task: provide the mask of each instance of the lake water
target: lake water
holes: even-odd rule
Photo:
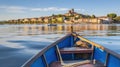
[[[87,24],[72,24],[74,25],[68,24],[69,25],[63,24],[59,24],[56,26],[48,26],[47,24],[41,25],[37,25],[33,24],[35,25],[0,25],[0,67],[19,67],[23,64],[29,59],[40,51],[45,47],[49,45],[71,31],[71,26],[73,26],[73,30],[79,34],[90,40],[102,45],[120,54],[120,24]]]

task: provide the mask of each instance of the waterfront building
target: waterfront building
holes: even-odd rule
[[[112,19],[106,16],[101,16],[97,18],[103,21],[101,22],[103,23],[111,23],[112,21]]]
[[[44,23],[49,23],[50,18],[48,17],[44,17]]]
[[[30,20],[31,22],[35,22],[39,19],[37,18],[31,18]]]
[[[23,22],[30,22],[30,18],[25,18],[24,17]]]
[[[105,16],[98,17],[94,18],[91,17],[93,16],[80,14],[74,11],[74,9],[72,9],[70,10],[66,13],[62,15],[63,14],[54,15],[54,14],[51,16],[42,17],[36,18],[30,18],[18,19],[17,21],[15,20],[9,20],[9,22],[23,22],[38,23],[65,23],[69,24],[74,23],[92,23],[96,24],[103,23],[109,23],[113,20],[112,19]]]
[[[43,22],[43,17],[39,17],[38,20],[38,22]]]

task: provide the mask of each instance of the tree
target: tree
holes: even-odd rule
[[[116,15],[118,14],[112,13],[108,14],[107,13],[107,17],[112,18],[112,19],[118,16]]]
[[[120,21],[120,16],[116,16],[118,17],[114,18],[115,19],[113,20]]]
[[[53,17],[56,15],[52,14]]]
[[[91,16],[89,15],[85,15],[86,18],[91,18]]]
[[[62,17],[62,14],[58,14],[57,17]]]
[[[96,16],[94,15],[92,15],[91,18],[96,18]]]
[[[57,17],[57,15],[53,14],[52,13],[52,17]]]

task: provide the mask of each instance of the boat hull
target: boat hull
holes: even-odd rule
[[[57,45],[59,49],[61,49],[65,47],[72,47],[76,41],[81,40],[83,40],[87,42],[92,46],[93,46],[93,53],[91,54],[91,58],[89,59],[94,60],[96,60],[104,64],[105,67],[120,67],[120,55],[100,45],[86,39],[76,34],[69,34],[59,40],[55,42],[47,47],[46,47],[39,53],[33,57],[22,66],[23,67],[49,67],[50,64],[54,62],[60,61],[60,58],[57,51]],[[63,60],[81,60],[81,58],[76,59],[75,56],[75,54],[61,54]]]

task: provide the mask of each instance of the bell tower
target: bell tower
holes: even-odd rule
[[[74,13],[74,9],[72,7],[71,12],[72,13]]]

